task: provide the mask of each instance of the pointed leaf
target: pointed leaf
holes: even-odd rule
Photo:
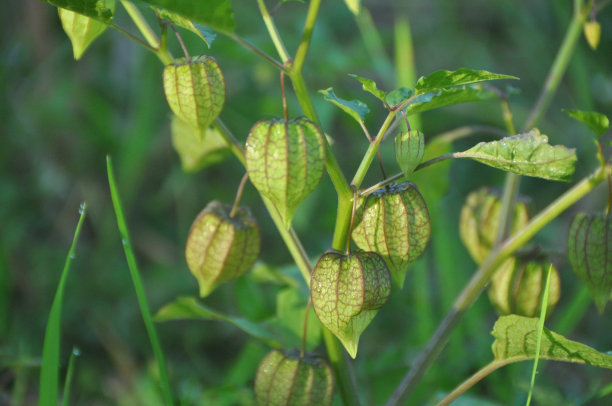
[[[468,102],[476,102],[498,97],[496,93],[490,90],[486,89],[481,85],[467,85],[446,89],[442,89],[435,92],[423,94],[415,98],[403,111],[408,115],[415,114],[434,109]]]
[[[158,7],[153,7],[161,18],[169,21],[176,25],[182,27],[191,31],[197,35],[206,43],[209,48],[211,47],[212,43],[216,37],[216,33],[212,30],[202,25],[198,24],[194,24],[191,20],[180,15],[172,12],[166,9]]]
[[[142,0],[146,3],[163,8],[182,17],[190,20],[194,23],[199,23],[221,32],[230,33],[234,31],[235,27],[235,22],[233,9],[229,0],[208,0],[204,1],[182,0]]]
[[[219,320],[227,322],[242,330],[253,337],[261,340],[273,347],[280,347],[281,345],[273,334],[260,324],[252,322],[243,318],[224,314],[216,311],[198,302],[197,298],[191,297],[179,297],[173,302],[166,305],[161,309],[157,313],[154,317],[155,321],[160,322],[189,319],[212,320]]]
[[[599,137],[609,129],[609,120],[607,116],[598,112],[588,111],[573,110],[563,109],[563,111],[573,118],[583,123],[584,124]]]
[[[334,104],[352,117],[358,122],[363,122],[366,118],[370,111],[367,105],[359,100],[354,100],[348,101],[340,98],[336,96],[334,91],[331,87],[323,90],[319,90],[319,93],[323,94],[325,100],[330,102]]]
[[[513,136],[490,142],[482,142],[462,153],[458,153],[457,157],[473,159],[484,164],[520,175],[538,177],[551,180],[570,181],[574,171],[574,166],[577,159],[574,150],[561,145],[555,146],[548,145],[548,137],[541,134],[536,128],[527,133]]]
[[[104,0],[42,0],[59,8],[66,9],[102,22],[108,25],[112,24],[113,19],[114,1]]]
[[[386,92],[378,89],[376,83],[372,80],[365,78],[359,76],[354,74],[350,74],[348,75],[358,80],[362,85],[362,89],[372,94],[385,103]]]
[[[518,79],[517,77],[506,75],[493,73],[486,71],[480,71],[462,68],[455,71],[441,70],[424,77],[418,79],[415,89],[417,94],[420,94],[446,88],[485,81],[503,79]]]
[[[538,330],[538,324],[539,318],[529,318],[515,315],[501,316],[495,324],[492,333],[495,338],[492,349],[496,361],[517,362],[535,358]],[[543,359],[576,363],[586,364],[603,368],[612,369],[612,355],[601,353],[583,344],[568,339],[545,328],[542,333],[539,358]]]

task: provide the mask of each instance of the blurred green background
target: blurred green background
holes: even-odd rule
[[[156,310],[180,295],[197,295],[196,281],[187,269],[182,252],[191,221],[210,199],[231,202],[244,171],[234,157],[198,173],[184,173],[170,140],[170,114],[161,85],[162,66],[154,55],[110,29],[76,63],[54,8],[38,0],[5,0],[0,15],[0,300],[0,404],[32,405],[37,403],[38,376],[45,323],[76,222],[80,202],[86,201],[90,208],[67,287],[63,311],[62,360],[66,366],[72,345],[80,349],[71,399],[73,405],[160,405],[152,353],[136,302],[113,213],[106,179],[105,156],[111,154],[151,308]],[[366,101],[372,111],[366,123],[374,134],[385,117],[384,109],[348,73],[375,79],[384,90],[397,87],[396,75],[409,62],[393,60],[396,41],[405,45],[405,38],[394,37],[394,25],[401,17],[410,20],[418,76],[442,69],[472,68],[518,76],[521,80],[511,84],[522,92],[509,101],[519,129],[537,97],[570,18],[572,1],[364,1],[381,38],[361,30],[342,0],[324,1],[305,68],[305,78],[326,132],[332,135],[339,162],[346,176],[351,178],[368,144],[358,125],[315,92],[333,85],[339,97]],[[503,187],[504,173],[461,160],[438,172],[423,171],[416,183],[441,181],[431,176],[441,172],[448,190],[429,204],[438,214],[433,224],[439,249],[430,248],[408,277],[404,291],[395,290],[391,299],[362,337],[359,356],[354,365],[364,405],[383,403],[476,267],[459,241],[457,229],[459,210],[468,193],[481,185]],[[183,322],[157,324],[175,391],[183,405],[252,405],[252,381],[258,362],[270,348],[222,322]],[[597,15],[603,29],[599,51],[592,51],[581,37],[569,68],[550,109],[538,126],[554,143],[576,148],[579,158],[575,181],[592,171],[597,165],[587,131],[559,110],[563,108],[612,112],[612,8]],[[282,115],[278,72],[227,38],[218,36],[210,50],[194,35],[181,30],[191,55],[205,53],[216,57],[227,79],[227,101],[221,117],[242,142],[255,121]],[[423,404],[451,389],[491,359],[489,332],[496,316],[484,295],[468,313],[443,354],[419,386],[412,404]],[[612,350],[612,308],[599,316],[591,303],[578,300],[580,287],[563,254],[554,257],[562,277],[562,299],[547,326],[604,352]],[[612,380],[611,372],[583,366],[543,363],[536,383],[535,402],[542,405],[611,404],[612,398],[588,399]],[[204,302],[213,308],[258,322],[274,316],[280,285],[260,283],[250,275],[221,287]],[[317,191],[300,207],[293,225],[313,260],[331,245],[336,199],[331,182],[326,177]],[[532,365],[527,363],[500,369],[471,390],[466,404],[524,405]],[[504,128],[499,102],[491,101],[436,110],[422,115],[422,128],[428,138],[462,125],[483,124]],[[251,184],[243,198],[261,224],[264,243],[260,262],[299,278],[290,257]],[[564,252],[569,222],[577,210],[603,210],[608,192],[601,186],[536,236],[543,249]],[[238,34],[270,54],[276,55],[254,1],[234,1]],[[307,5],[286,2],[273,15],[290,53],[297,47]],[[524,178],[520,191],[532,196],[538,211],[566,189],[569,185]],[[397,172],[390,142],[382,146],[387,172]],[[118,4],[117,24],[137,32]],[[458,151],[487,138],[474,136],[453,145]],[[299,105],[289,91],[290,116],[301,115]],[[373,165],[365,184],[380,181],[380,171]],[[172,36],[170,45],[175,56],[183,54]],[[143,5],[148,20],[157,29],[152,12]],[[383,47],[370,49],[379,39]]]

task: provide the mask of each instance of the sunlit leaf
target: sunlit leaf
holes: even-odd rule
[[[160,17],[164,19],[169,21],[174,24],[189,30],[197,35],[206,43],[209,48],[211,47],[212,43],[216,37],[216,33],[211,29],[199,24],[194,24],[191,20],[180,15],[172,12],[164,8],[154,7]]]
[[[482,85],[467,85],[452,88],[439,90],[435,92],[423,94],[415,98],[404,110],[407,115],[419,113],[430,110],[462,103],[482,101],[497,97],[496,93],[483,87]]]
[[[492,349],[496,361],[515,362],[527,360],[535,358],[538,332],[538,324],[539,318],[529,318],[515,315],[501,316],[495,324],[492,333],[495,338]],[[540,359],[586,364],[603,368],[612,369],[612,355],[601,353],[586,345],[567,339],[561,335],[544,328],[541,339],[540,348]]]
[[[324,90],[319,90],[319,93],[323,94],[326,101],[328,101],[332,103],[341,109],[352,117],[358,122],[363,122],[366,118],[370,111],[367,105],[362,102],[358,100],[352,100],[350,101],[342,99],[336,96],[334,91],[331,87]]]
[[[362,85],[362,89],[372,94],[385,103],[386,92],[378,89],[376,82],[370,79],[364,78],[354,74],[348,74],[352,77],[359,81]]]
[[[198,23],[222,32],[233,32],[235,28],[235,22],[233,9],[229,0],[207,0],[203,1],[183,0],[142,0],[154,6],[161,7],[177,15],[190,20],[194,23]]]
[[[574,171],[574,166],[577,159],[574,150],[561,145],[555,146],[548,144],[548,137],[540,133],[537,129],[533,129],[529,133],[521,134],[489,142],[482,142],[460,154],[456,157],[473,159],[484,164],[520,175],[538,177],[551,180],[570,181]]]
[[[573,118],[579,121],[584,124],[593,132],[599,137],[609,129],[609,120],[607,116],[598,112],[588,111],[573,110],[563,109],[563,111]]]
[[[114,2],[106,0],[42,0],[59,8],[66,9],[102,22],[108,25],[112,24],[113,18],[113,14]]]
[[[179,297],[173,302],[166,305],[161,309],[157,313],[154,317],[155,321],[160,322],[189,319],[226,321],[250,335],[265,342],[270,346],[279,347],[281,346],[277,339],[270,331],[260,324],[239,317],[227,315],[212,309],[198,302],[197,298],[191,297]]]
[[[480,71],[462,68],[455,71],[441,70],[424,77],[419,78],[416,85],[415,90],[417,94],[420,94],[446,88],[462,85],[485,81],[503,79],[518,79],[517,77],[506,75],[493,73],[486,71]]]

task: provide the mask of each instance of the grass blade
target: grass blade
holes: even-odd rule
[[[161,387],[165,403],[169,406],[173,406],[173,399],[167,374],[163,352],[155,329],[146,297],[135,256],[134,254],[121,204],[119,193],[117,188],[113,171],[111,157],[107,155],[107,172],[112,202],[115,211],[118,228],[121,236],[128,266],[136,293],[137,299],[146,330],[150,340],[158,366]]]
[[[80,352],[77,347],[73,347],[73,349],[69,360],[64,387],[63,394],[63,403],[62,401],[63,406],[69,406],[69,401],[70,389],[74,372],[74,366],[76,357],[80,356]]]
[[[535,356],[531,379],[529,394],[526,402],[526,406],[530,406],[533,390],[534,388],[537,369],[539,359],[542,336],[546,314],[548,301],[550,280],[550,276],[552,267],[552,263],[548,268],[546,279],[546,283],[542,299],[541,310],[539,322],[538,327],[538,331]]]
[[[69,270],[75,255],[76,244],[83,224],[86,212],[86,204],[82,203],[79,210],[80,216],[74,235],[71,247],[68,253],[51,308],[47,324],[44,338],[42,360],[39,388],[39,406],[48,406],[57,405],[58,394],[59,374],[60,341],[61,329],[61,315],[63,296]]]

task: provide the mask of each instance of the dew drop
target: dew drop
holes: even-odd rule
[[[76,356],[80,356],[81,354],[81,353],[80,349],[76,348],[73,349],[73,354]]]
[[[128,243],[127,239],[123,238],[122,240],[122,244],[125,246],[129,244]]]
[[[79,214],[82,215],[84,213],[85,209],[85,204],[83,203],[81,203],[79,209]]]
[[[72,253],[69,255],[70,259],[75,259],[75,255],[76,254]]]

